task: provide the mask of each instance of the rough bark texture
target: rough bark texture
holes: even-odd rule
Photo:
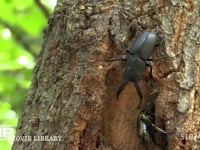
[[[107,150],[136,150],[147,148],[140,144],[136,134],[136,119],[138,114],[145,105],[146,101],[155,100],[157,114],[166,118],[162,122],[158,120],[156,124],[167,131],[174,132],[165,137],[156,133],[156,139],[161,145],[151,144],[148,149],[160,149],[165,147],[171,150],[180,149],[188,150],[191,149],[200,149],[199,139],[200,103],[200,72],[199,68],[200,48],[200,19],[199,15],[200,9],[200,2],[197,0],[187,0],[183,1],[173,0],[140,0],[142,1],[130,0],[125,1],[103,0],[84,1],[76,0],[59,0],[54,14],[49,20],[49,24],[44,33],[44,39],[41,52],[39,56],[37,64],[35,68],[33,82],[24,105],[24,109],[20,118],[17,130],[17,136],[24,135],[32,136],[39,135],[45,135],[62,136],[62,141],[40,142],[35,141],[25,142],[15,142],[13,146],[14,150],[29,149],[90,150],[96,149]],[[163,38],[164,42],[160,47],[160,49],[156,49],[152,57],[159,57],[160,54],[167,56],[167,60],[153,62],[153,78],[154,76],[153,88],[149,87],[148,69],[144,74],[144,76],[140,84],[142,88],[144,96],[144,101],[141,109],[136,109],[138,102],[138,96],[132,83],[129,83],[120,96],[120,100],[116,101],[116,92],[123,79],[123,64],[119,62],[108,63],[100,61],[106,58],[116,57],[124,54],[124,49],[129,47],[140,30],[146,29],[158,29],[158,36]]]

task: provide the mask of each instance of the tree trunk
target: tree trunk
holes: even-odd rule
[[[49,20],[49,24],[44,33],[44,39],[42,47],[34,73],[32,84],[25,102],[23,111],[20,118],[17,130],[17,136],[31,136],[31,140],[27,142],[21,141],[15,141],[13,145],[13,150],[28,149],[91,150],[95,149],[108,150],[121,150],[162,149],[167,148],[171,150],[180,149],[188,150],[191,149],[200,149],[199,138],[199,131],[200,111],[199,107],[200,97],[200,73],[198,64],[200,56],[200,19],[199,15],[200,9],[200,2],[197,0],[175,1],[177,0],[149,1],[127,1],[102,0],[84,1],[75,0],[71,1],[65,0],[59,0],[53,15]],[[153,89],[149,85],[148,69],[145,73],[140,84],[144,98],[141,109],[137,109],[139,99],[133,83],[129,83],[121,94],[118,102],[116,99],[116,92],[123,79],[123,71],[124,65],[120,62],[115,62],[109,63],[102,61],[106,58],[119,57],[125,53],[125,49],[129,47],[139,33],[145,29],[156,29],[158,37],[165,41],[153,52],[153,58],[159,58],[162,53],[167,59],[160,60],[152,62],[153,68]],[[164,118],[164,120],[156,119],[156,123],[160,128],[164,128],[168,132],[167,137],[155,132],[155,139],[157,144],[151,144],[147,146],[140,144],[136,132],[136,122],[138,113],[144,108],[147,102],[152,100],[155,101],[155,113]],[[41,141],[37,141],[32,137],[38,137],[41,136],[62,136],[61,140]]]

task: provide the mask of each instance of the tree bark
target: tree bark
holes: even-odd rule
[[[192,149],[200,149],[199,138],[199,131],[200,111],[199,107],[200,95],[200,72],[199,68],[200,48],[200,19],[199,15],[200,9],[200,2],[196,0],[176,1],[176,0],[124,1],[105,0],[99,1],[59,0],[56,7],[53,15],[49,20],[49,24],[44,33],[44,40],[35,70],[32,84],[24,104],[24,108],[19,121],[16,136],[62,136],[62,141],[37,141],[33,140],[25,142],[23,141],[15,141],[13,145],[13,149],[34,149],[85,150],[99,149],[100,150],[138,150],[147,148],[156,149],[168,148],[169,150],[181,149],[187,150]],[[153,58],[159,58],[161,54],[168,58],[160,61],[152,62],[153,68],[153,88],[149,87],[148,69],[144,74],[142,81],[140,83],[144,97],[144,101],[141,109],[137,109],[139,99],[133,84],[129,83],[121,94],[118,102],[116,99],[116,92],[123,79],[123,72],[124,64],[118,62],[108,63],[101,61],[106,58],[122,56],[138,34],[145,29],[155,29],[159,38],[165,42],[153,53]],[[163,122],[156,118],[156,125],[160,126],[170,133],[166,137],[155,132],[157,144],[152,144],[147,147],[139,143],[139,140],[136,134],[136,121],[138,113],[144,108],[146,103],[151,100],[155,101],[156,108],[155,113],[164,118]]]

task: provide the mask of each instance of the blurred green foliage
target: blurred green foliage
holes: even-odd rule
[[[18,0],[1,0],[0,9],[0,46],[1,44],[0,53],[0,125],[11,125],[16,127],[18,118],[23,106],[23,101],[27,95],[31,83],[32,75],[32,71],[35,64],[36,58],[40,50],[43,34],[43,30],[47,25],[48,17],[48,13],[51,14],[53,10],[56,0],[28,0],[24,1]],[[0,141],[0,150],[7,150],[11,149],[12,144],[9,140],[5,141]]]

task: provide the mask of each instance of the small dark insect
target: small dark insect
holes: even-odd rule
[[[141,144],[146,145],[147,145],[153,142],[155,144],[160,145],[156,143],[154,135],[155,131],[158,131],[165,134],[169,134],[168,133],[155,125],[155,117],[156,115],[154,113],[154,103],[152,102],[150,103],[148,103],[145,109],[140,112],[137,118],[137,134]]]
[[[129,81],[134,82],[135,87],[139,96],[140,100],[138,107],[139,108],[142,102],[143,96],[141,89],[139,85],[139,81],[141,80],[142,76],[142,74],[146,68],[146,67],[150,67],[150,77],[152,77],[152,68],[148,63],[147,65],[146,61],[150,61],[153,59],[149,59],[150,56],[154,49],[156,45],[157,37],[155,33],[151,31],[148,30],[144,30],[146,31],[143,31],[132,45],[126,52],[127,52],[126,58],[116,58],[106,59],[104,60],[108,62],[117,61],[123,61],[127,64],[125,66],[124,79],[117,91],[116,97],[118,98],[120,94],[123,90]]]

